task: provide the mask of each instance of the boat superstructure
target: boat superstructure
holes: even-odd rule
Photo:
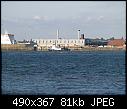
[[[61,51],[63,49],[58,46],[54,45],[52,45],[52,47],[48,49],[51,51]]]
[[[5,34],[1,34],[1,44],[15,44],[15,41],[14,34],[8,34],[6,31]]]

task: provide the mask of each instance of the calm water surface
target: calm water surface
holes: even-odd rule
[[[20,94],[37,95],[52,94],[56,95],[67,94],[72,94],[95,95],[112,95],[125,94],[125,51],[108,51],[76,52],[29,52],[20,52],[12,51],[10,52],[2,52],[2,94],[13,94],[11,95]]]

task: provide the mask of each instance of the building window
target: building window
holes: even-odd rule
[[[75,42],[76,44],[76,39]]]
[[[44,44],[44,39],[43,42]]]
[[[69,39],[68,42],[69,44]]]
[[[66,43],[66,40],[63,42]]]

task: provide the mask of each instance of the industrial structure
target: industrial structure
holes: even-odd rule
[[[66,48],[73,47],[83,47],[85,45],[85,41],[84,34],[81,34],[80,36],[80,30],[78,30],[78,38],[76,39],[63,39],[59,37],[59,31],[57,28],[57,33],[56,34],[57,38],[55,39],[33,39],[33,41],[37,43],[38,47],[38,48],[42,48],[47,47],[47,48],[53,46],[53,45],[57,45],[61,47],[68,47]]]

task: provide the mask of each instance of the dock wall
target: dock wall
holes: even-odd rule
[[[70,46],[72,47],[67,47],[72,51],[106,51],[111,50],[109,51],[116,50],[126,50],[126,47],[121,48],[115,47],[97,47],[83,46],[85,47],[81,46],[83,47],[76,46],[78,47],[74,46]],[[38,47],[38,51],[47,51],[48,49],[48,47],[44,46],[42,47]]]
[[[4,51],[4,50],[7,51],[12,50],[25,51],[29,51],[34,50],[34,49],[33,45],[25,44],[1,44],[1,50]],[[76,46],[78,47],[71,46],[73,47],[67,47],[72,51],[93,51],[104,50],[102,51],[106,50],[104,51],[109,50],[126,50],[126,47],[121,48],[113,47],[92,47],[88,46],[80,47]],[[44,46],[42,47],[38,47],[37,50],[40,51],[48,51],[48,47]]]
[[[33,46],[32,45],[20,44],[1,44],[1,50],[6,50],[4,51],[13,50],[22,50],[20,51],[25,50],[26,51],[33,50]]]

